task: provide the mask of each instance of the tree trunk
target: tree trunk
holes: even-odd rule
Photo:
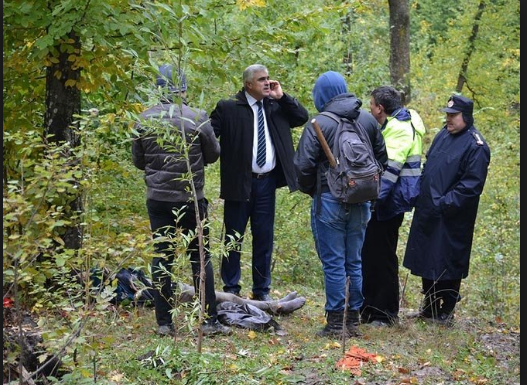
[[[481,0],[475,17],[471,35],[469,39],[469,43],[465,53],[458,78],[456,89],[456,92],[461,93],[463,87],[467,80],[466,76],[469,63],[472,54],[475,49],[475,42],[477,38],[479,28],[479,24],[486,5],[485,4],[485,0]]]
[[[49,54],[48,59],[51,63],[46,72],[46,107],[44,123],[46,136],[51,134],[50,140],[57,143],[68,142],[71,148],[79,146],[80,138],[75,132],[74,114],[80,114],[81,100],[80,90],[76,87],[80,76],[80,68],[75,66],[75,57],[80,54],[81,43],[79,38],[73,31],[68,34],[68,40],[55,46],[55,50]],[[69,249],[77,249],[81,248],[82,232],[80,221],[76,218],[83,211],[82,198],[79,188],[79,195],[66,197],[65,198],[69,205],[69,214],[72,225],[68,226],[62,237],[65,247]],[[74,168],[78,163],[72,153],[68,151],[65,156],[71,158],[69,165]]]
[[[353,60],[352,51],[350,45],[347,41],[349,37],[350,32],[351,28],[351,14],[352,10],[350,9],[346,14],[346,15],[342,22],[342,39],[345,44],[346,50],[343,57],[343,63],[345,66],[345,75],[349,77],[352,73]]]
[[[410,19],[409,14],[409,0],[388,0],[389,6],[390,18],[390,73],[392,85],[405,93],[405,103],[409,103],[411,99],[410,72],[410,66],[409,23]]]

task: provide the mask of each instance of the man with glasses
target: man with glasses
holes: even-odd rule
[[[241,285],[240,253],[247,224],[251,220],[252,248],[252,299],[270,302],[271,268],[274,231],[275,205],[275,193],[277,188],[287,186],[291,192],[296,190],[295,175],[292,162],[294,151],[291,128],[302,126],[308,119],[308,112],[296,99],[283,91],[279,81],[270,79],[268,69],[261,64],[253,64],[243,71],[243,87],[234,97],[219,101],[210,116],[212,125],[221,147],[220,164],[221,183],[220,198],[224,199],[224,214],[225,242],[228,252],[222,259],[221,274],[225,292],[240,295]]]

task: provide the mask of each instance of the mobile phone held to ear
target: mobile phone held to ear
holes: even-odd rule
[[[274,90],[277,84],[276,82],[271,82],[270,85],[270,89],[273,90]]]

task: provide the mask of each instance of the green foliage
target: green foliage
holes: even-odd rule
[[[184,334],[175,346],[150,336],[155,322],[150,311],[110,309],[111,283],[95,298],[90,294],[88,278],[71,275],[72,271],[87,271],[94,266],[116,272],[121,265],[147,268],[154,252],[145,207],[145,190],[142,173],[130,164],[130,142],[136,115],[158,97],[154,90],[154,73],[161,62],[175,63],[188,74],[190,104],[211,111],[217,101],[240,89],[242,69],[256,61],[266,65],[287,93],[297,97],[314,114],[310,91],[319,73],[335,69],[347,75],[349,90],[368,103],[370,89],[389,82],[389,9],[386,1],[355,2],[248,0],[225,2],[215,0],[146,2],[52,0],[43,6],[37,1],[4,1],[3,126],[4,257],[3,262],[4,295],[16,293],[17,300],[39,313],[48,355],[62,351],[65,370],[76,368],[56,383],[140,383],[306,383],[315,378],[327,383],[351,382],[349,374],[330,370],[340,355],[340,349],[312,338],[323,317],[323,280],[309,225],[310,197],[281,189],[277,195],[273,283],[276,297],[292,289],[308,296],[308,302],[298,315],[278,320],[291,330],[288,339],[264,336],[253,339],[241,330],[229,340],[206,341],[207,353],[195,355],[192,337]],[[519,194],[520,92],[519,1],[503,0],[486,2],[463,93],[475,100],[475,122],[491,147],[492,161],[476,224],[470,276],[463,282],[459,318],[476,318],[485,325],[506,325],[519,330],[519,295],[520,203]],[[425,150],[443,123],[442,107],[455,87],[479,0],[463,2],[421,0],[411,2],[411,58],[412,104],[426,123]],[[430,329],[418,323],[388,332],[367,330],[367,339],[353,342],[386,355],[388,365],[364,368],[364,377],[376,382],[403,381],[404,370],[431,362],[460,382],[498,383],[504,379],[495,357],[477,338],[487,328],[469,323],[459,332]],[[65,52],[72,50],[67,36],[73,30],[81,39],[82,51],[72,52],[69,60],[81,69],[81,79],[73,85],[82,91],[82,116],[77,116],[81,147],[51,146],[43,136],[46,69],[57,57],[57,45]],[[219,197],[219,166],[208,165],[205,193],[210,202],[211,246],[215,262],[217,287],[221,285],[218,270],[220,258],[225,252],[222,240],[222,202]],[[78,214],[83,228],[82,249],[75,251],[63,249],[60,235]],[[405,306],[416,308],[421,300],[419,279],[400,268]],[[242,285],[250,290],[250,240],[245,240],[242,258]],[[82,197],[83,213],[71,213],[71,191]],[[402,225],[399,255],[403,255],[411,214]],[[188,279],[188,265],[174,270],[174,278]],[[146,350],[155,351],[150,359],[130,360]],[[184,318],[195,311],[194,307],[174,315]],[[302,131],[298,127],[292,134],[297,141]],[[507,373],[507,381],[515,382],[514,374]]]

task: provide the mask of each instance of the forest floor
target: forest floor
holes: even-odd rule
[[[344,340],[315,337],[315,332],[323,326],[324,320],[321,299],[314,295],[307,298],[306,305],[291,314],[273,317],[282,329],[282,334],[271,331],[256,332],[241,328],[234,328],[232,336],[219,336],[203,339],[204,350],[216,354],[233,366],[223,366],[214,379],[194,382],[163,380],[163,371],[156,372],[160,377],[152,377],[152,368],[146,369],[140,362],[142,357],[158,353],[171,344],[171,338],[156,336],[154,310],[150,307],[128,308],[116,307],[95,328],[101,339],[111,335],[113,341],[109,346],[100,345],[99,384],[183,384],[205,383],[217,384],[244,383],[246,377],[252,379],[246,383],[263,384],[285,384],[289,383],[310,385],[341,384],[374,385],[431,384],[520,384],[520,332],[502,322],[491,322],[464,314],[458,314],[452,327],[431,324],[404,316],[410,309],[401,309],[400,324],[392,327],[376,327],[368,324],[360,326],[361,337]],[[8,312],[4,312],[4,385],[9,378],[15,384],[19,368],[5,358],[14,354],[5,341],[16,341],[18,330],[13,324]],[[195,350],[196,334],[186,323],[183,312],[180,316],[181,325],[176,342],[178,349]],[[362,361],[354,370],[339,370],[337,363],[353,350],[375,359]],[[24,335],[38,335],[37,319],[29,319],[26,313],[24,320]],[[160,360],[168,369],[172,364],[168,354]],[[38,365],[35,357],[25,370],[34,371]],[[88,325],[87,333],[94,334],[94,327]],[[263,374],[264,367],[275,374]],[[112,379],[104,383],[103,378]]]

